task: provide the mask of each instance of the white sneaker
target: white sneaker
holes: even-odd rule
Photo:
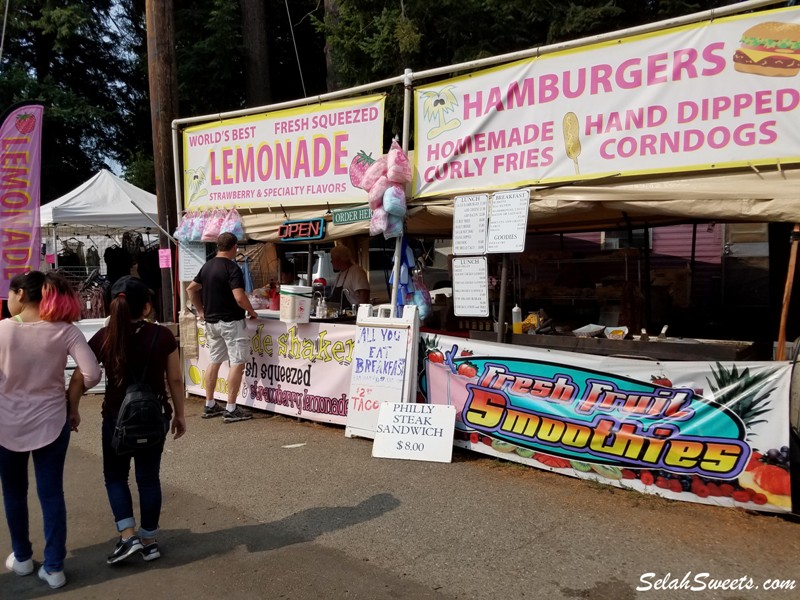
[[[6,566],[9,571],[11,571],[20,576],[25,576],[30,575],[33,571],[34,567],[32,559],[22,562],[17,561],[12,551],[6,561]]]
[[[38,572],[39,578],[47,583],[53,589],[60,588],[66,584],[66,578],[63,570],[51,573],[46,570],[44,566],[41,566]]]

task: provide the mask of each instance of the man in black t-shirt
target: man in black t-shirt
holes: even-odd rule
[[[223,233],[217,239],[217,254],[205,264],[187,288],[189,298],[196,308],[199,318],[205,321],[206,335],[209,344],[210,362],[205,374],[206,403],[203,418],[209,418],[222,415],[225,423],[251,419],[253,414],[235,405],[249,351],[250,342],[245,329],[245,314],[251,318],[257,317],[244,289],[244,278],[241,270],[234,260],[237,249],[237,239],[232,233]],[[227,404],[224,410],[213,399],[221,363],[229,361],[230,366],[227,383],[228,393]]]

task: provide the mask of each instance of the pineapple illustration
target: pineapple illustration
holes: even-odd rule
[[[739,417],[744,424],[747,432],[751,433],[752,427],[767,421],[761,417],[770,411],[771,407],[767,405],[767,400],[776,387],[768,383],[776,370],[767,370],[751,373],[749,368],[745,368],[740,372],[735,364],[729,369],[717,361],[715,369],[711,368],[713,380],[707,379],[713,394],[714,401],[718,404],[724,406]]]

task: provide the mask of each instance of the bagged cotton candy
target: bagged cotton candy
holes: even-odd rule
[[[393,141],[387,157],[387,175],[389,180],[395,183],[406,183],[411,181],[412,176],[411,167],[408,159],[397,141]]]
[[[403,235],[403,218],[387,213],[388,217],[386,227],[384,231],[384,237],[386,240],[399,237]]]
[[[406,212],[406,201],[405,192],[403,186],[399,184],[392,184],[385,192],[383,196],[383,207],[386,212],[390,214],[401,218],[405,216]]]
[[[374,210],[377,208],[382,208],[384,192],[392,185],[385,176],[381,176],[372,186],[369,192],[369,207]]]
[[[388,214],[380,207],[373,210],[372,216],[370,222],[369,234],[373,236],[383,233],[386,229],[387,226]]]
[[[369,167],[364,174],[359,187],[369,192],[373,186],[381,177],[386,175],[387,171],[387,156],[381,156],[373,163]]]

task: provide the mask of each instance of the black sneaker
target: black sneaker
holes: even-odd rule
[[[226,411],[216,403],[211,407],[205,406],[203,411],[202,418],[205,419],[211,418],[223,415]]]
[[[143,547],[139,537],[134,535],[123,541],[121,537],[112,554],[108,556],[107,561],[108,564],[113,564],[121,561],[142,550]]]
[[[241,408],[238,406],[232,411],[225,410],[223,417],[223,422],[227,423],[240,421],[252,419],[253,417],[252,413]]]
[[[161,557],[157,541],[151,543],[143,546],[141,552],[142,556],[145,561],[151,561]]]

